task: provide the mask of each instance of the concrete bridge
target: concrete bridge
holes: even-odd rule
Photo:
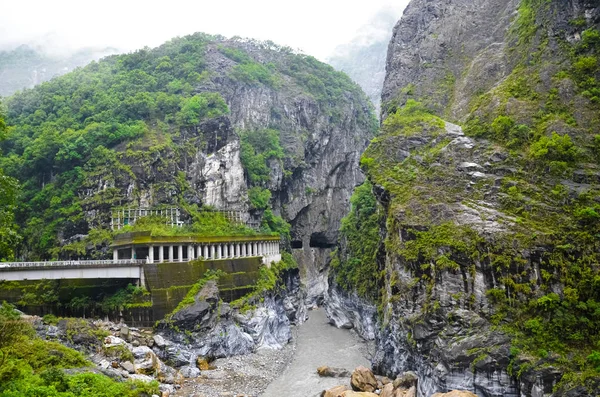
[[[279,249],[279,237],[273,236],[213,237],[185,236],[153,236],[148,232],[133,232],[117,236],[113,245],[113,260],[88,260],[37,262],[0,262],[0,281],[75,279],[137,279],[141,285],[145,285],[144,265],[156,263],[169,263],[188,262],[200,259],[214,261],[224,260],[233,261],[248,258],[261,258],[263,264],[268,265],[281,260]]]

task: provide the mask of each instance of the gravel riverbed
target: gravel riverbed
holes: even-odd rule
[[[292,327],[292,341],[280,350],[261,350],[252,354],[215,360],[212,364],[216,369],[203,371],[198,378],[186,380],[182,386],[173,396],[180,397],[261,396],[267,397],[284,395],[294,397],[307,397],[318,396],[322,390],[345,382],[346,380],[331,378],[319,378],[315,371],[319,366],[328,365],[345,368],[351,372],[357,365],[369,365],[369,345],[352,331],[338,329],[328,324],[324,309],[309,311],[309,320],[299,327]]]

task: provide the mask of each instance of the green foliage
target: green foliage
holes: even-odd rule
[[[270,267],[262,266],[259,271],[259,275],[252,292],[240,298],[235,301],[231,302],[231,306],[238,308],[243,312],[252,309],[257,301],[263,299],[266,293],[276,292],[280,289],[285,287],[282,277],[285,272],[298,268],[297,264],[290,253],[286,252],[282,252],[282,260],[276,263],[272,263]]]
[[[0,168],[0,261],[9,260],[14,259],[15,253],[15,246],[19,243],[20,239],[14,220],[14,212],[16,207],[17,201],[18,184],[16,179],[4,175],[2,168]],[[0,143],[6,136],[6,127],[2,113],[0,113]]]
[[[280,162],[284,156],[284,152],[280,143],[279,132],[271,129],[258,130],[244,131],[240,133],[241,143],[241,160],[248,175],[249,180],[252,185],[259,186],[265,185],[270,179],[270,175],[269,160],[276,160]]]
[[[253,187],[249,189],[248,194],[249,198],[252,208],[262,210],[266,210],[269,206],[269,202],[271,198],[271,194],[270,190],[259,187]]]
[[[63,369],[88,367],[91,363],[84,358],[82,354],[55,342],[45,341],[35,336],[32,325],[21,318],[11,305],[4,303],[0,309],[0,396],[44,396],[73,397],[77,396],[100,397],[115,396],[139,397],[158,392],[158,382],[147,384],[129,382],[123,383],[112,380],[106,376],[92,373],[82,373],[71,375],[66,374]]]
[[[531,145],[529,153],[535,159],[548,162],[559,161],[570,163],[574,162],[577,158],[579,152],[568,134],[560,135],[555,132],[554,131],[550,137],[546,136],[541,137],[539,140]]]
[[[223,213],[209,209],[199,209],[194,206],[186,206],[186,210],[190,215],[192,219],[191,224],[178,227],[173,227],[165,222],[165,218],[158,216],[148,216],[138,219],[135,224],[126,226],[120,229],[116,234],[139,231],[149,232],[154,236],[185,236],[189,235],[208,236],[248,236],[257,235],[256,231],[246,226],[245,224],[232,222]]]
[[[195,126],[204,120],[219,117],[229,113],[229,108],[219,93],[204,92],[182,101],[181,110],[180,112],[176,114],[176,119],[181,126]]]
[[[439,117],[435,116],[419,102],[409,99],[404,107],[397,109],[394,113],[389,115],[384,121],[382,127],[383,132],[387,135],[402,135],[409,136],[427,129],[434,130],[441,130],[445,127],[445,123]]]
[[[336,282],[343,288],[349,291],[356,291],[360,296],[375,301],[378,297],[381,281],[378,276],[380,272],[377,256],[380,246],[379,230],[383,215],[383,211],[379,206],[372,192],[372,185],[368,181],[356,188],[351,198],[351,212],[342,220],[341,233],[341,244],[342,250],[338,250],[333,255],[331,265],[336,275]]]

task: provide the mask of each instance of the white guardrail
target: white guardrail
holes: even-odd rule
[[[60,261],[30,262],[0,262],[0,269],[17,268],[44,267],[57,267],[80,266],[92,266],[90,267],[101,265],[141,265],[145,263],[145,260],[137,259],[123,259],[121,260],[82,260]]]

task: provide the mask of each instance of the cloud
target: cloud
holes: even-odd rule
[[[174,37],[190,34],[198,31],[227,36],[240,36],[272,41],[298,49],[322,59],[332,52],[337,45],[347,42],[355,36],[357,27],[364,25],[372,16],[386,5],[397,8],[398,1],[382,0],[359,1],[337,0],[306,0],[302,2],[284,2],[280,0],[248,0],[195,1],[173,0],[167,1],[117,0],[91,1],[59,0],[12,0],[4,4],[0,18],[0,48],[8,48],[23,44],[37,44],[54,51],[70,51],[83,47],[114,47],[127,51],[147,46],[154,47]]]

